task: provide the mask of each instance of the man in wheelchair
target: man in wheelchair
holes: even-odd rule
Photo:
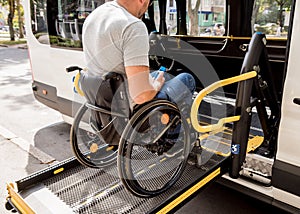
[[[161,99],[168,100],[178,105],[184,103],[184,106],[190,106],[192,101],[192,96],[195,89],[195,81],[192,75],[186,73],[182,73],[174,77],[169,74],[162,71],[155,71],[150,73],[149,64],[149,37],[147,29],[141,18],[146,11],[151,1],[149,0],[117,0],[105,3],[93,11],[86,19],[83,26],[83,48],[87,71],[83,73],[80,82],[81,87],[87,100],[92,104],[124,115],[129,117],[135,106],[143,104],[156,99]],[[94,112],[93,117],[98,129],[108,126],[102,135],[107,144],[112,145],[118,145],[121,133],[114,129],[122,130],[126,119],[120,119],[115,124],[121,127],[117,128],[109,125],[112,119],[111,115],[104,114],[100,112]],[[149,150],[165,152],[162,150],[157,150],[158,145],[149,146]],[[173,132],[169,136],[176,134],[176,125],[173,125]],[[170,142],[170,146],[174,145]]]

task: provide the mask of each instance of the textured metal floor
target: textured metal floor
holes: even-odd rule
[[[188,165],[179,181],[168,191],[154,198],[143,198],[135,197],[124,188],[118,176],[116,166],[104,170],[94,169],[78,166],[57,175],[44,181],[43,184],[70,207],[74,213],[146,213],[154,209],[164,201],[165,201],[172,195],[177,193],[187,187],[192,183],[196,182],[204,174],[210,169],[216,166],[220,161],[225,160],[225,157],[213,155],[211,152],[204,152],[202,159],[207,162],[200,168]]]
[[[203,178],[205,174],[209,174],[213,170],[221,163],[224,163],[230,154],[231,134],[231,128],[230,125],[219,132],[200,135],[201,141],[201,145],[204,149],[201,156],[202,166],[198,167],[191,165],[187,165],[181,177],[174,186],[164,193],[156,197],[150,198],[140,198],[133,195],[125,189],[120,180],[118,174],[116,164],[103,170],[89,168],[79,165],[69,169],[65,169],[64,171],[41,182],[39,185],[45,185],[49,190],[69,207],[75,213],[140,213],[146,213],[159,210],[162,203],[169,203],[170,197],[177,197],[191,186]],[[223,100],[217,97],[218,102],[215,102],[213,106],[205,106],[204,110],[206,114],[200,117],[202,123],[215,123],[218,118],[225,117],[232,114],[232,104],[228,104],[232,100]],[[254,125],[252,125],[250,138],[261,133],[259,125],[254,117]],[[219,111],[215,111],[215,105],[224,110]]]

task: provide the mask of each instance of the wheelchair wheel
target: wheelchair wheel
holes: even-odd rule
[[[179,110],[176,105],[168,101],[162,100],[157,100],[147,104],[136,111],[130,121],[127,125],[122,135],[119,146],[118,165],[119,175],[125,187],[136,196],[143,197],[153,197],[167,190],[178,180],[182,173],[186,164],[187,158],[190,151],[190,145],[189,126],[187,122],[181,115]]]
[[[91,111],[93,111],[84,104],[80,108],[77,113],[72,124],[70,134],[70,141],[73,152],[78,161],[82,164],[88,167],[97,168],[102,168],[110,165],[116,163],[117,155],[117,149],[112,146],[107,145],[97,134],[97,129],[93,122],[91,118]]]

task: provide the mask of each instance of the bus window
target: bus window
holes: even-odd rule
[[[81,41],[82,39],[82,29],[83,23],[86,17],[96,8],[102,4],[106,2],[112,0],[35,0],[31,2],[31,14],[32,30],[34,34],[38,41],[44,44],[49,44],[53,47],[82,49],[82,45]]]
[[[37,0],[33,1],[30,1],[31,19],[32,26],[31,24],[31,26],[33,34],[35,35],[38,40],[39,41],[44,44],[48,44],[49,43],[48,34],[48,29],[46,20],[46,9],[47,11],[46,4],[46,0]]]
[[[289,25],[290,12],[291,8],[292,0],[278,0],[274,1],[260,0],[256,0],[254,4],[251,23],[253,28],[252,27],[252,32],[260,32],[264,33],[268,37],[276,37],[287,38],[287,36]]]
[[[226,11],[226,0],[186,0],[186,6],[187,12],[186,16],[187,28],[187,34],[191,36],[221,36],[225,35]],[[178,17],[176,4],[176,0],[166,0],[166,15],[165,17],[167,32],[168,35],[174,35],[178,34],[177,27]],[[158,1],[155,0],[153,3],[154,19],[156,29],[159,31],[160,25],[160,10]],[[146,13],[146,19],[150,15]]]
[[[226,11],[226,0],[213,0],[215,1],[207,0],[187,0],[187,22],[188,34],[191,36],[221,36],[225,35]]]

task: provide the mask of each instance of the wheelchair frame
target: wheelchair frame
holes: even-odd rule
[[[272,93],[272,79],[268,80],[267,86],[260,84],[265,81],[261,78],[271,77],[268,63],[264,66],[266,73],[261,73],[259,65],[266,60],[267,55],[265,47],[265,35],[257,33],[252,38],[239,76],[234,77],[218,81],[203,89],[194,100],[192,105],[190,117],[185,118],[184,121],[192,125],[194,129],[199,133],[214,132],[219,130],[227,123],[233,123],[233,131],[229,169],[229,173],[232,178],[238,178],[244,160],[247,152],[252,151],[256,149],[271,137],[277,133],[270,133],[267,125],[276,123],[279,117],[279,113],[278,100],[275,93]],[[217,123],[212,125],[202,126],[198,120],[198,112],[201,102],[204,97],[218,88],[234,83],[238,83],[238,92],[237,96],[234,116],[222,118]],[[128,145],[123,145],[122,140],[126,137],[122,134],[119,154],[116,159],[118,159],[119,175],[125,187],[136,196],[143,197],[152,197],[165,191],[173,185],[178,179],[183,170],[179,170],[179,173],[166,183],[168,184],[157,190],[153,191],[141,188],[136,188],[135,178],[130,171],[129,178],[124,178],[124,174],[128,173],[129,167],[122,167],[126,161],[122,160],[124,151],[126,150]],[[257,106],[259,118],[261,122],[264,136],[251,141],[248,146],[248,140],[251,117],[251,108]],[[135,124],[140,118],[134,114],[141,116],[146,109],[142,106],[129,118],[128,122],[130,125],[132,117]],[[98,107],[89,104],[88,107],[94,110],[118,116],[122,116]],[[201,159],[201,146],[199,142],[202,138],[198,136],[197,142],[192,145],[198,147],[200,152],[196,154],[197,160]],[[267,115],[265,107],[268,104],[274,104],[271,107],[271,118]],[[80,91],[78,83],[80,72],[78,72],[75,79],[75,84],[76,90]],[[156,106],[160,101],[151,101],[145,105],[150,109],[153,102]],[[190,153],[190,135],[185,145]],[[183,165],[187,163],[187,155],[183,161]],[[127,127],[124,132],[128,132]],[[270,149],[273,145],[269,144]],[[201,165],[201,162],[196,165]]]

